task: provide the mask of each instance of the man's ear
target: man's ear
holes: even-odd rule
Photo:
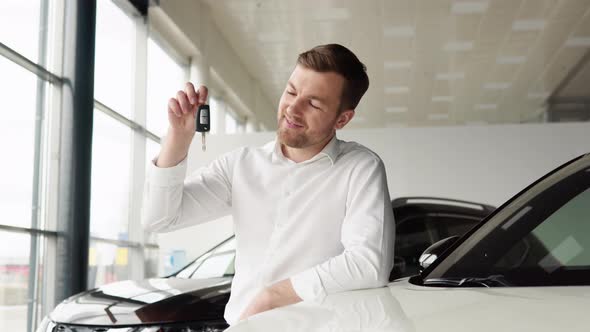
[[[353,118],[355,114],[355,110],[343,110],[338,116],[338,117],[337,121],[335,125],[335,129],[341,129]]]

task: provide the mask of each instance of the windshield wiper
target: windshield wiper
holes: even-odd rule
[[[423,284],[429,286],[440,286],[463,287],[488,287],[486,288],[495,287],[506,287],[513,286],[508,282],[507,282],[503,275],[498,274],[496,275],[492,275],[485,277],[475,277],[453,278],[433,278],[424,280]]]

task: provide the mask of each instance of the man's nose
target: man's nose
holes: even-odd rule
[[[292,102],[287,108],[287,113],[290,115],[299,115],[302,113],[303,107],[302,99],[297,97],[292,101]]]

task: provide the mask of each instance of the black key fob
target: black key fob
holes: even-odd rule
[[[210,130],[210,110],[209,105],[205,104],[199,106],[197,113],[196,122],[196,131],[199,132],[209,132]]]

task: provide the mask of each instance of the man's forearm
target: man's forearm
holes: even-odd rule
[[[166,168],[175,166],[179,164],[182,160],[186,158],[193,136],[187,136],[179,135],[175,133],[171,130],[169,130],[167,135],[162,146],[161,150],[156,162],[156,166],[162,168]]]
[[[285,279],[270,286],[261,291],[253,300],[240,317],[239,320],[245,319],[255,314],[284,306],[301,302],[302,300],[295,292],[292,286],[290,279]]]

